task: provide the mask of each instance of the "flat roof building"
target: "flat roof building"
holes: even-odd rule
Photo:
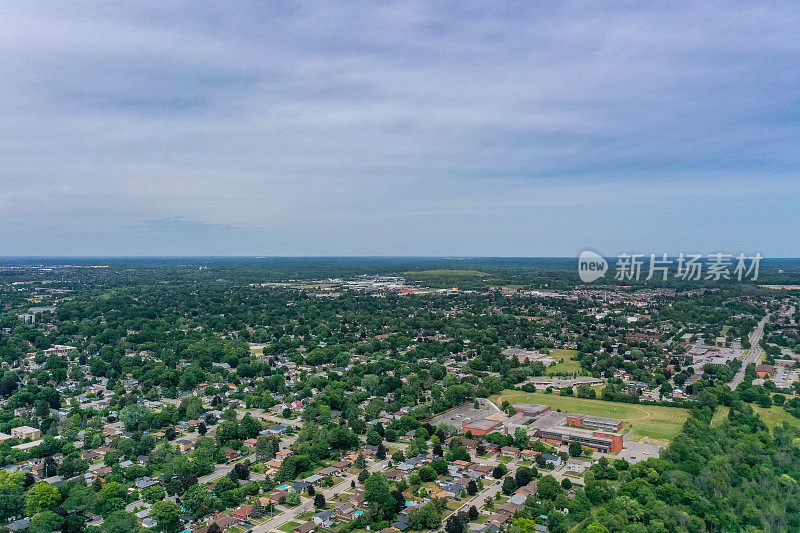
[[[41,438],[41,432],[39,429],[28,426],[21,426],[12,428],[10,432],[12,437],[21,439],[23,440],[27,438],[33,441]]]
[[[573,442],[577,442],[583,446],[589,447],[604,453],[621,451],[623,447],[623,436],[618,433],[612,433],[567,426],[549,426],[538,431],[540,438],[546,442],[553,444],[568,444]]]
[[[773,377],[776,373],[776,367],[773,365],[761,364],[756,366],[755,370],[758,377]]]
[[[513,405],[513,406],[517,414],[521,413],[526,416],[535,417],[545,413],[551,410],[550,406],[546,405],[523,403],[518,403]]]
[[[585,376],[579,376],[574,378],[554,376],[540,376],[527,379],[526,383],[532,383],[537,389],[550,387],[555,390],[559,390],[567,388],[575,389],[578,385],[587,384],[591,386],[600,385],[604,383],[604,379]]]
[[[45,350],[44,349],[44,353],[49,356],[53,355],[62,356],[66,356],[72,351],[77,350],[77,348],[75,347],[64,345],[55,345],[52,347]]]
[[[583,428],[595,429],[604,431],[619,432],[622,430],[623,420],[587,415],[576,413],[568,413],[566,416],[566,424],[572,426]]]
[[[474,435],[485,435],[496,431],[500,431],[503,426],[502,422],[486,418],[481,419],[469,419],[462,421],[462,431],[465,433],[469,431]]]

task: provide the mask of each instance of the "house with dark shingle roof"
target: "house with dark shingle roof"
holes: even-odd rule
[[[336,520],[336,516],[334,512],[329,510],[325,510],[317,513],[313,515],[312,520],[317,524],[323,527],[330,527],[334,525]]]
[[[390,526],[396,528],[401,531],[404,531],[410,527],[409,518],[407,515],[400,514],[402,515],[398,515],[396,521]]]
[[[316,523],[312,521],[308,521],[292,529],[292,533],[311,533],[317,529],[318,527]]]

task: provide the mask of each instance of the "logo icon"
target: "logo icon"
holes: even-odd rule
[[[578,273],[581,280],[585,283],[589,283],[605,276],[608,269],[608,263],[601,255],[589,250],[585,250],[579,255],[578,262]]]

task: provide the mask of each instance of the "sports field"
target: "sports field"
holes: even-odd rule
[[[546,368],[546,375],[570,375],[579,374],[581,370],[580,362],[572,358],[579,352],[577,350],[559,349],[550,349],[550,355],[557,363]]]
[[[657,440],[670,440],[678,434],[689,415],[689,411],[682,408],[611,402],[563,396],[538,391],[533,393],[528,393],[521,391],[507,390],[498,395],[492,396],[491,400],[499,406],[504,400],[509,401],[512,405],[516,403],[529,403],[549,405],[553,411],[574,412],[603,417],[616,418],[624,420],[624,432],[632,429],[631,440],[639,440],[644,437]]]

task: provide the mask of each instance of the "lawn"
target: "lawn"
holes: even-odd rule
[[[578,352],[577,350],[559,349],[550,349],[550,355],[557,363],[546,368],[546,375],[571,375],[581,373],[581,367],[579,361],[573,359]]]
[[[446,506],[449,510],[454,511],[460,508],[463,504],[463,502],[454,500],[451,500],[447,502]]]
[[[440,487],[434,482],[423,482],[420,486],[421,489],[424,489],[430,493],[434,493],[439,491]]]
[[[684,423],[688,419],[689,411],[681,408],[649,405],[643,404],[632,404],[585,399],[546,393],[541,391],[530,393],[519,391],[505,390],[500,395],[496,395],[491,398],[498,406],[504,400],[508,400],[511,404],[520,403],[531,403],[549,405],[553,411],[576,412],[590,415],[621,419],[625,421],[623,431],[633,430],[631,440],[638,440],[643,437],[659,440],[671,440],[680,432]]]
[[[753,404],[749,404],[761,418],[765,422],[770,429],[781,425],[785,422],[794,426],[800,426],[800,419],[796,418],[787,412],[783,407],[775,406],[768,408],[763,408]],[[729,408],[725,406],[719,406],[712,419],[712,427],[718,427],[728,415]]]
[[[474,523],[481,524],[485,524],[490,516],[491,515],[485,514],[480,514],[478,518],[473,521]]]
[[[348,487],[348,490],[340,493],[334,498],[333,497],[333,501],[338,502],[343,502],[347,501],[353,496],[353,492]]]
[[[277,527],[278,530],[283,531],[287,533],[289,532],[296,527],[300,525],[300,523],[292,521],[289,521]]]
[[[329,477],[332,479],[332,483],[326,488],[334,487],[338,485],[344,481],[344,477],[338,475],[334,475]],[[321,484],[322,487],[325,488],[325,486]]]

